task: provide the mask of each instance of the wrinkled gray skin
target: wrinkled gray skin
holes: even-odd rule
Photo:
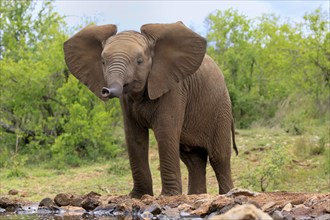
[[[131,196],[137,198],[145,194],[153,195],[152,180],[149,164],[148,152],[149,146],[148,129],[152,129],[158,143],[162,184],[162,195],[174,195],[182,193],[180,166],[180,158],[187,166],[189,173],[188,194],[195,194],[206,193],[206,166],[208,157],[217,177],[219,188],[219,193],[223,194],[233,188],[230,165],[231,153],[231,137],[237,154],[234,138],[233,121],[231,111],[231,103],[222,73],[215,63],[209,56],[205,55],[206,43],[205,39],[187,28],[182,23],[178,22],[173,24],[150,24],[141,26],[141,33],[130,31],[120,33],[116,35],[116,26],[112,25],[96,26],[88,26],[68,40],[64,45],[65,59],[70,71],[92,91],[104,101],[116,97],[120,99],[123,114],[127,146],[134,184]]]

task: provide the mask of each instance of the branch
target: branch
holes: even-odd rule
[[[5,121],[0,120],[0,125],[6,132],[16,134],[17,128],[4,122]],[[35,137],[33,136],[35,136],[35,132],[34,131],[22,128],[18,128],[20,131],[29,136]]]

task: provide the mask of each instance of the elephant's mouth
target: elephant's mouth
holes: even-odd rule
[[[123,89],[123,93],[125,94],[130,93],[134,92],[133,93],[141,91],[141,82],[137,80],[135,80],[129,83],[124,84]]]

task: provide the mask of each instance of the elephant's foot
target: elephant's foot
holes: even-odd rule
[[[225,182],[224,180],[223,182],[219,184],[219,194],[225,194],[229,192],[230,190],[234,188],[233,181],[232,183],[231,177],[230,179]]]
[[[140,199],[142,196],[147,194],[148,195],[153,196],[153,193],[151,189],[151,191],[149,190],[137,190],[133,189],[130,193],[129,196],[132,198]]]
[[[171,187],[172,188],[164,188],[163,186],[162,190],[161,195],[169,196],[180,195],[182,194],[182,188],[178,187],[180,188],[175,189]]]

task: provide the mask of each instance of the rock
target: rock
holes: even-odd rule
[[[73,206],[77,207],[81,207],[81,204],[83,200],[83,197],[79,195],[71,195],[70,198],[70,205]]]
[[[0,197],[0,207],[2,208],[6,208],[8,203],[10,203],[10,200],[6,197]]]
[[[81,204],[84,198],[89,197],[94,197],[98,195],[100,194],[98,194],[90,193],[84,196],[85,197],[78,195],[73,194],[59,193],[61,194],[57,194],[54,199],[56,205],[60,206],[72,206],[81,207]],[[88,195],[90,196],[87,196]]]
[[[291,203],[288,203],[283,207],[282,212],[284,211],[289,212],[293,209],[291,208],[293,208]]]
[[[220,210],[221,210],[225,207],[229,205],[232,207],[235,205],[234,199],[232,198],[221,195],[219,196],[217,196],[212,202],[210,206],[209,212],[214,212]],[[220,214],[222,214],[221,212]]]
[[[150,195],[146,194],[141,197],[141,203],[142,201],[145,205],[149,205],[153,203],[154,199],[154,197]]]
[[[248,201],[247,197],[243,195],[240,195],[236,197],[235,196],[234,201],[235,203],[240,205],[244,204]]]
[[[180,218],[180,214],[178,208],[172,208],[168,206],[165,206],[164,208],[164,212],[163,210],[162,214],[165,215],[167,219],[172,218]]]
[[[267,203],[261,207],[261,210],[265,212],[268,212],[266,211],[273,207],[276,203],[272,201],[268,203]]]
[[[150,220],[155,216],[153,214],[147,211],[146,211],[141,214],[141,218],[144,220]]]
[[[284,217],[280,211],[279,210],[275,210],[272,215],[273,220],[283,220],[284,218]]]
[[[288,215],[284,216],[283,220],[294,220],[294,219],[291,215]]]
[[[208,201],[204,203],[199,206],[199,208],[191,212],[192,215],[204,216],[208,214],[209,214],[210,207],[211,205],[211,201]]]
[[[7,209],[0,208],[0,213],[4,213],[6,210]]]
[[[70,199],[71,195],[70,194],[60,193],[61,194],[57,194],[54,199],[56,205],[61,206],[59,207],[64,206],[68,206],[70,203]]]
[[[48,198],[45,198],[41,200],[38,206],[37,212],[40,214],[53,214],[60,213],[61,209],[57,206],[56,205],[52,199]]]
[[[161,207],[158,203],[154,203],[153,205],[147,207],[144,212],[149,212],[154,215],[156,215],[160,214],[162,210],[161,211]]]
[[[49,198],[45,198],[41,200],[39,204],[39,207],[48,207],[56,205],[55,204],[53,200]]]
[[[232,189],[225,195],[229,197],[234,196],[244,195],[245,196],[256,196],[260,194],[260,193],[250,191],[250,190],[235,188]]]
[[[14,212],[19,208],[21,207],[21,204],[17,202],[12,201],[9,199],[5,197],[0,197],[0,208],[6,209],[7,212]]]
[[[10,191],[9,189],[8,195],[16,195],[20,192],[19,191],[15,189],[11,189]]]
[[[98,197],[88,197],[86,198],[81,202],[81,206],[87,211],[91,211],[95,209],[97,207],[101,205],[101,203]]]
[[[319,216],[313,220],[329,220],[330,218],[330,214],[325,214],[320,216]]]
[[[259,219],[266,220],[272,220],[272,218],[266,213],[265,213],[258,209],[253,205],[249,204],[244,204],[246,205],[240,205],[233,208],[224,214],[215,216],[210,219],[213,220],[261,220]]]
[[[233,203],[231,204],[229,204],[223,207],[219,210],[219,214],[223,214],[227,212],[233,208],[234,207],[238,205]]]
[[[296,206],[292,209],[292,213],[296,216],[307,216],[310,212],[310,208],[309,208],[302,204]]]
[[[89,197],[99,197],[102,195],[93,191],[91,191],[91,192],[85,195],[84,194],[84,198]]]
[[[181,212],[190,212],[194,209],[193,208],[191,205],[184,203],[185,204],[181,204],[178,206],[178,210]]]
[[[188,219],[192,219],[196,220],[199,219],[203,219],[199,217],[201,216],[193,215],[192,214],[188,212],[180,211],[180,217],[183,218]]]

